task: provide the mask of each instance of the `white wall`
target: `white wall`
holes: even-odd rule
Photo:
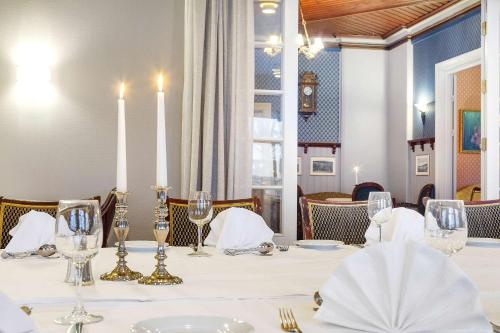
[[[388,89],[387,93],[388,108],[387,121],[388,125],[387,138],[387,168],[389,176],[387,180],[388,184],[387,190],[391,191],[391,195],[399,201],[406,201],[408,166],[407,122],[408,88],[408,80],[412,80],[408,74],[408,57],[411,53],[411,43],[405,43],[389,51],[388,52],[388,64],[387,69]]]
[[[0,140],[2,147],[0,154],[0,194],[7,197],[46,200],[55,200],[63,198],[85,198],[96,194],[105,195],[115,185],[116,153],[116,105],[118,80],[125,78],[129,85],[126,96],[129,189],[131,193],[129,205],[129,220],[131,224],[131,238],[152,238],[152,212],[154,197],[150,188],[155,182],[155,76],[161,68],[169,77],[167,100],[167,132],[169,163],[169,179],[176,195],[180,187],[180,124],[183,72],[183,16],[184,4],[182,0],[150,0],[146,1],[124,0],[96,0],[76,1],[54,0],[20,1],[0,0]],[[53,99],[34,102],[18,98],[15,92],[15,51],[17,44],[32,42],[48,44],[53,54],[52,75]]]
[[[352,170],[355,165],[359,165],[361,169],[359,177],[359,182],[373,181],[387,187],[387,118],[387,51],[381,50],[375,50],[343,48],[341,52],[342,80],[341,133],[342,152],[341,157],[342,174],[341,179],[341,191],[347,193],[351,193],[356,181]]]

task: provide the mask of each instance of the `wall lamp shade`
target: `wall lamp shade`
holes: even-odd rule
[[[430,102],[426,103],[419,103],[415,104],[416,109],[420,112],[422,122],[425,126],[426,117],[426,114],[432,110],[434,105],[434,102]]]

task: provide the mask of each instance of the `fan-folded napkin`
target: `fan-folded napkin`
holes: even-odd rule
[[[33,321],[14,302],[4,294],[0,292],[0,333],[34,333],[36,330]]]
[[[481,308],[478,290],[461,269],[443,254],[423,244],[412,241],[397,241],[383,243],[368,247],[355,253],[344,260],[320,290],[323,302],[315,318],[335,325],[339,332],[346,328],[372,333],[393,332],[422,332],[433,333],[458,332],[491,333],[492,329]]]
[[[382,224],[382,241],[408,240],[413,240],[418,242],[422,242],[424,238],[424,217],[414,210],[400,207],[392,209],[392,212],[389,221],[386,223]],[[365,233],[366,243],[369,244],[378,243],[379,237],[379,227],[372,222]]]
[[[205,240],[205,245],[215,245],[217,249],[243,249],[256,247],[263,242],[271,242],[273,237],[274,233],[267,225],[263,218],[259,215],[247,209],[239,208],[230,208],[218,214],[210,224],[211,231]]]
[[[5,248],[6,252],[12,253],[19,252],[32,251],[36,250],[41,246],[45,244],[55,244],[55,218],[46,213],[32,210],[29,212],[21,216],[18,223],[9,233],[12,237],[12,238]]]

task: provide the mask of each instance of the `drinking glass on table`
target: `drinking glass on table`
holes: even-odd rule
[[[371,222],[375,223],[379,229],[379,242],[382,242],[382,224],[388,222],[391,216],[392,210],[392,200],[390,192],[370,192],[368,200],[368,216]]]
[[[466,244],[468,231],[467,224],[467,219],[464,204],[462,200],[428,200],[426,205],[425,218],[425,226],[424,237],[427,244],[432,247],[450,256],[464,248]]]
[[[97,200],[60,200],[58,207],[55,226],[55,238],[57,250],[60,254],[71,261],[75,267],[76,277],[76,302],[75,306],[70,314],[56,319],[55,322],[59,324],[68,325],[80,322],[86,324],[102,321],[103,316],[90,314],[85,310],[81,294],[82,278],[82,272],[85,265],[88,261],[97,254],[102,242],[102,222],[99,204]]]
[[[197,225],[198,233],[198,244],[195,251],[188,255],[195,256],[209,256],[211,255],[203,251],[202,232],[203,226],[211,221],[213,213],[211,196],[208,192],[204,191],[194,191],[190,193],[188,204],[188,214],[190,221]]]

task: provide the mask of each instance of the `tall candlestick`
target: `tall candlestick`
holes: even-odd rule
[[[355,176],[355,185],[359,184],[358,177],[359,170],[359,166],[355,166],[354,168]]]
[[[167,164],[166,141],[165,116],[165,107],[163,87],[163,76],[160,74],[158,78],[157,108],[157,153],[156,176],[156,180],[157,186],[166,187],[167,185]]]
[[[120,97],[118,100],[118,123],[117,146],[117,162],[116,185],[117,191],[123,193],[127,192],[127,173],[126,150],[126,129],[125,116],[124,87],[124,83],[121,83],[120,88]]]

